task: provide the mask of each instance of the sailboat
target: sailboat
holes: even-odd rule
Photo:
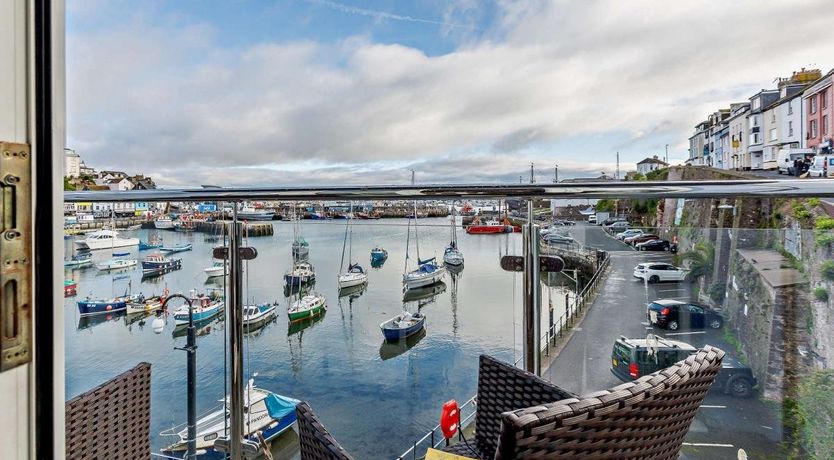
[[[451,266],[462,266],[464,262],[463,254],[459,249],[457,244],[456,225],[455,211],[454,202],[453,202],[451,207],[452,211],[450,228],[451,226],[451,240],[444,253],[444,264]]]
[[[345,247],[348,247],[348,265],[347,270],[338,276],[338,285],[340,290],[345,288],[367,284],[368,280],[368,275],[360,264],[352,262],[352,232],[351,219],[346,219],[345,238],[343,243],[342,258],[340,264],[340,268],[344,266]],[[350,210],[351,216],[354,211],[351,204]]]
[[[293,242],[291,247],[293,259],[297,261],[306,260],[309,255],[309,243],[301,236],[299,219],[296,214],[296,210],[294,206],[293,213]]]
[[[417,219],[414,219],[416,248],[417,252],[417,269],[408,272],[409,250],[408,240],[410,236],[410,221],[408,227],[405,266],[403,277],[403,285],[405,291],[420,287],[432,285],[441,281],[446,271],[445,266],[438,264],[435,257],[424,260],[420,258],[419,247],[419,239],[417,229]],[[416,215],[416,201],[414,207]]]
[[[288,319],[292,322],[299,321],[317,316],[326,310],[326,297],[312,290],[310,293],[301,297],[299,292],[299,298],[290,305],[288,309]]]

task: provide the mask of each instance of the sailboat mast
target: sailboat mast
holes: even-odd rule
[[[344,238],[342,251],[340,265],[340,271],[344,265],[345,248],[346,248],[348,236],[349,226],[349,221],[346,221],[345,233]],[[349,262],[350,264],[350,259]]]
[[[350,265],[352,262],[352,221],[351,223],[353,213],[353,209],[352,202],[350,202],[349,213],[347,221],[348,222],[349,232],[348,256],[348,264]]]
[[[418,262],[418,266],[419,265],[421,260],[420,256],[419,247],[419,239],[417,227],[418,223],[417,209],[416,200],[414,202],[414,211],[415,233],[415,243]]]

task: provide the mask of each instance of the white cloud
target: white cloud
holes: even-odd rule
[[[434,57],[407,46],[375,43],[366,37],[348,37],[334,45],[307,41],[256,44],[240,48],[224,47],[222,30],[203,24],[186,25],[137,14],[111,26],[68,36],[69,141],[91,166],[117,167],[156,176],[160,183],[175,185],[204,183],[402,182],[391,178],[406,165],[418,166],[424,182],[510,180],[532,160],[543,166],[557,161],[564,172],[613,171],[613,149],[632,163],[652,153],[662,153],[664,143],[682,149],[695,123],[720,106],[748,97],[778,76],[833,55],[834,40],[810,40],[796,29],[825,30],[831,21],[830,6],[823,0],[804,0],[800,2],[712,2],[606,1],[533,3],[507,2],[493,31],[477,42],[468,37],[454,52]],[[444,23],[472,16],[472,3],[464,1],[443,13]],[[312,165],[308,174],[282,172],[281,165]]]

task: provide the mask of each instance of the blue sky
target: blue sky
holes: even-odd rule
[[[414,168],[421,182],[514,182],[535,161],[542,181],[551,176],[553,165],[559,164],[561,177],[591,176],[614,171],[616,152],[620,151],[623,171],[669,144],[671,159],[684,159],[691,128],[711,111],[747,97],[801,66],[828,69],[834,46],[830,41],[809,41],[781,26],[786,16],[812,27],[827,28],[823,0],[800,0],[789,5],[741,1],[730,4],[649,1],[529,2],[455,0],[339,2],[327,0],[251,1],[150,0],[145,2],[76,0],[67,3],[68,142],[90,166],[152,175],[164,185],[222,184],[395,183],[406,181]]]

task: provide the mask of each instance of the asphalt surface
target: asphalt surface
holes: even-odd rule
[[[550,366],[542,372],[544,377],[571,392],[582,394],[612,387],[622,383],[610,372],[612,343],[621,335],[632,338],[643,337],[649,333],[689,343],[697,347],[707,344],[718,346],[732,355],[733,348],[724,341],[723,331],[678,330],[675,334],[648,326],[646,318],[646,306],[648,302],[663,298],[690,300],[691,287],[689,283],[663,283],[647,285],[632,276],[634,266],[643,261],[671,262],[671,255],[663,252],[638,252],[609,236],[599,227],[580,223],[571,232],[576,240],[589,246],[610,251],[611,261],[602,289],[580,325]],[[738,399],[713,391],[707,397],[691,427],[682,454],[682,458],[695,459],[737,458],[738,449],[744,449],[751,459],[785,458],[778,444],[782,441],[781,423],[770,408],[759,400],[757,395],[748,399]]]

